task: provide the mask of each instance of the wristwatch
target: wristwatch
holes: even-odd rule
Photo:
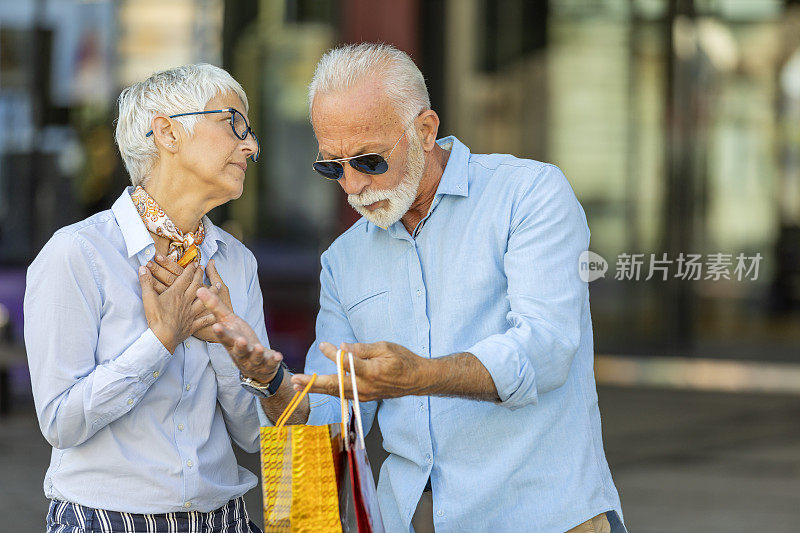
[[[281,362],[279,366],[276,374],[269,384],[266,385],[247,377],[240,373],[240,379],[242,387],[249,392],[261,398],[268,398],[274,395],[278,390],[283,380],[285,363]]]

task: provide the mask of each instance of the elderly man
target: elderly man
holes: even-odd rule
[[[309,89],[311,117],[320,152],[314,167],[324,178],[337,181],[362,217],[322,254],[320,310],[316,326],[317,342],[308,353],[305,372],[321,373],[311,391],[322,394],[307,400],[294,416],[293,423],[324,424],[338,421],[340,410],[336,396],[335,344],[355,355],[355,369],[367,424],[377,417],[388,454],[377,482],[381,509],[387,531],[408,531],[420,499],[432,498],[432,517],[436,531],[625,532],[618,496],[602,448],[600,417],[593,373],[593,345],[587,284],[579,279],[578,256],[588,247],[589,233],[582,209],[562,172],[555,166],[502,154],[477,155],[453,136],[436,141],[439,120],[430,103],[423,76],[407,55],[387,45],[362,44],[330,50],[320,61]],[[273,422],[295,391],[309,382],[309,375],[289,375],[279,363],[281,355],[263,348],[244,322],[238,319],[210,291],[199,289],[199,296],[218,318],[213,330],[261,390],[263,411]],[[252,372],[255,363],[262,365],[260,375]]]

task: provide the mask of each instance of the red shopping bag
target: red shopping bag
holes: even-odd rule
[[[355,372],[352,353],[348,353],[351,380],[354,397],[352,415],[350,419],[348,435],[349,439],[345,442],[346,447],[356,520],[359,533],[384,533],[377,497],[376,487],[367,456],[360,410]],[[341,357],[341,349],[337,353],[337,365],[340,389],[342,392],[344,375]],[[340,391],[344,412],[345,401]]]

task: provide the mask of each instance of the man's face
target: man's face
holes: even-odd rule
[[[385,228],[397,221],[408,211],[416,197],[425,164],[424,153],[420,140],[413,131],[401,137],[407,124],[401,122],[391,102],[385,97],[377,84],[367,80],[344,93],[319,94],[315,97],[312,108],[312,118],[321,156],[325,159],[335,159],[369,153],[378,153],[388,160],[388,171],[379,175],[371,175],[360,172],[345,163],[343,176],[338,183],[348,195],[348,201],[355,210],[375,224]],[[399,137],[399,142],[393,152],[388,156]]]

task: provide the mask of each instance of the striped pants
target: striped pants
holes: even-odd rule
[[[161,514],[134,514],[94,509],[68,502],[53,500],[50,505],[46,521],[48,533],[87,533],[91,532],[114,533],[261,533],[258,527],[250,521],[243,498],[240,497],[211,512],[176,512]]]

